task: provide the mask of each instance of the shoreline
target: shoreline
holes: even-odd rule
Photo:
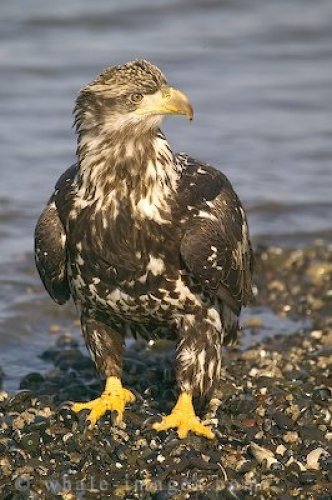
[[[58,337],[56,343],[41,355],[54,365],[47,374],[31,373],[21,379],[21,391],[12,396],[0,391],[0,498],[9,498],[14,494],[29,498],[76,498],[80,495],[87,499],[109,494],[116,498],[149,498],[153,499],[184,498],[301,498],[328,499],[332,487],[331,422],[332,300],[332,268],[331,247],[327,243],[314,245],[294,250],[273,246],[258,249],[255,275],[258,292],[255,306],[268,307],[280,317],[302,320],[306,326],[289,336],[278,334],[277,326],[270,336],[246,348],[228,348],[224,350],[224,376],[205,415],[215,427],[216,439],[212,442],[191,434],[186,440],[179,440],[174,431],[157,433],[151,429],[151,424],[172,407],[176,396],[172,345],[162,341],[151,346],[138,342],[127,349],[124,366],[124,383],[137,394],[137,401],[125,411],[125,423],[119,427],[112,426],[114,415],[108,414],[100,420],[93,431],[86,430],[83,411],[78,416],[71,411],[69,401],[85,400],[99,395],[102,387],[91,360],[78,348],[76,340],[69,335]],[[262,327],[259,318],[251,317],[250,311],[244,327],[253,332],[252,342]]]

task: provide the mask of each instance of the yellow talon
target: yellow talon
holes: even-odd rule
[[[86,420],[90,422],[90,429],[94,426],[98,419],[102,417],[108,410],[117,411],[116,424],[122,422],[124,410],[127,403],[131,403],[135,401],[135,397],[133,393],[127,389],[123,388],[120,378],[114,377],[107,378],[105,390],[99,398],[88,402],[80,403],[74,403],[72,407],[74,412],[79,412],[86,409],[91,410]]]
[[[189,431],[212,440],[215,436],[210,427],[203,425],[196,416],[192,402],[192,395],[189,393],[181,393],[175,406],[170,415],[164,417],[160,423],[153,424],[153,429],[160,431],[169,429],[174,427],[177,428],[177,432],[180,439],[186,438]]]

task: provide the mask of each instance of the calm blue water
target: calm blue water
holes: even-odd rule
[[[71,330],[74,314],[71,308],[60,309],[53,305],[44,293],[34,272],[31,256],[33,228],[37,217],[58,176],[74,159],[75,139],[71,126],[73,101],[78,90],[107,65],[143,57],[162,67],[171,83],[186,91],[195,107],[195,120],[191,124],[180,118],[169,119],[164,128],[175,150],[184,151],[220,167],[230,178],[248,209],[252,235],[257,239],[291,241],[293,245],[317,236],[331,239],[332,229],[332,0],[277,0],[199,0],[155,1],[133,0],[82,0],[47,2],[43,0],[1,0],[0,12],[0,146],[1,150],[0,209],[0,361],[13,381],[18,372],[26,372],[28,364],[36,367],[35,356],[50,340],[45,331],[53,321]],[[24,347],[18,353],[17,344]]]

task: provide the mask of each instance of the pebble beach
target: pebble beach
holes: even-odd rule
[[[71,409],[71,401],[87,400],[99,395],[103,387],[91,360],[70,334],[58,335],[53,345],[39,355],[51,365],[47,373],[32,372],[23,377],[17,394],[0,393],[0,499],[39,498],[132,498],[163,499],[271,498],[330,499],[332,487],[331,375],[332,347],[332,274],[331,246],[318,242],[308,247],[292,250],[274,246],[258,248],[256,252],[256,298],[243,323],[243,335],[249,335],[251,341],[224,350],[224,375],[208,407],[197,402],[201,418],[212,425],[216,438],[212,441],[192,435],[181,441],[173,430],[156,434],[150,426],[173,407],[176,396],[174,369],[174,345],[162,341],[146,344],[140,341],[130,344],[125,356],[124,383],[136,393],[136,402],[125,411],[125,424],[114,426],[114,414],[107,413],[91,431],[85,423],[86,413],[74,414]],[[300,320],[298,331],[281,335],[277,326],[270,336],[260,339],[262,320],[258,310],[269,307],[281,321],[284,317]]]

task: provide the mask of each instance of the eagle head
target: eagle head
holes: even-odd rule
[[[159,68],[144,60],[137,60],[121,65],[108,67],[96,78],[89,84],[81,90],[77,98],[74,112],[76,126],[79,132],[96,127],[106,128],[110,131],[120,131],[124,129],[133,127],[139,131],[151,129],[159,126],[163,116],[169,114],[185,115],[191,120],[193,116],[193,109],[186,95],[181,91],[168,85],[165,77]]]

